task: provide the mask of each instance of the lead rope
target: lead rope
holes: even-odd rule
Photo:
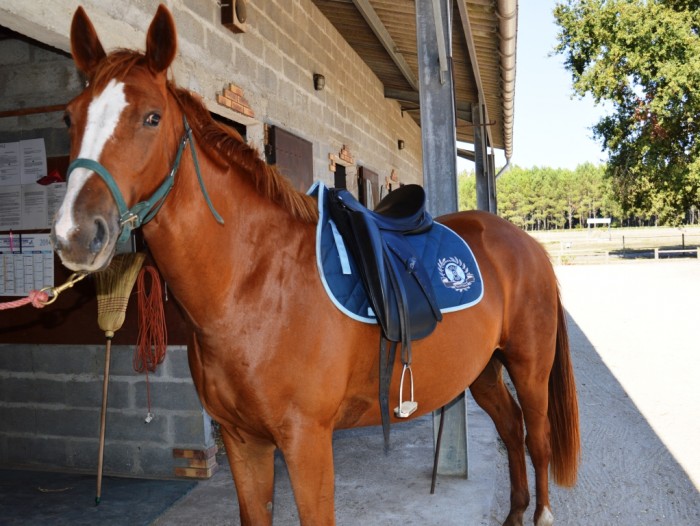
[[[0,310],[6,310],[19,307],[30,304],[36,308],[42,308],[52,303],[57,299],[59,294],[65,290],[72,287],[78,282],[85,278],[89,274],[84,272],[74,272],[65,283],[59,286],[49,286],[45,287],[40,290],[33,290],[24,298],[7,302],[0,303]]]
[[[167,335],[163,304],[162,288],[159,275],[156,269],[151,266],[144,266],[138,275],[137,284],[139,331],[133,361],[133,367],[135,371],[146,374],[147,401],[148,407],[145,422],[150,423],[154,416],[151,410],[149,372],[155,372],[157,366],[164,361],[167,347]],[[150,291],[146,291],[146,274],[150,275]]]
[[[36,308],[43,308],[47,303],[49,296],[47,293],[39,290],[31,290],[26,298],[0,303],[0,310],[8,310],[30,304]]]

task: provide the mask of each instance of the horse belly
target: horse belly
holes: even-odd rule
[[[414,418],[438,409],[464,392],[485,368],[497,346],[500,323],[485,323],[486,319],[498,318],[487,299],[480,304],[464,311],[446,314],[432,335],[412,343],[412,360],[411,367],[414,378],[415,399],[418,403],[418,410],[410,418]],[[376,359],[368,365],[371,369],[353,376],[336,420],[336,428],[358,427],[382,424],[378,402],[379,384],[379,345],[375,344]],[[403,367],[399,349],[394,366],[390,394],[390,409],[398,405],[401,375]],[[404,387],[404,399],[410,391],[408,381]],[[392,421],[406,421],[394,417],[392,411]]]

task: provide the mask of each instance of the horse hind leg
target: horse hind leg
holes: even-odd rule
[[[503,382],[502,369],[502,363],[494,356],[479,377],[470,385],[470,390],[476,402],[491,417],[502,440],[507,448],[511,487],[510,497],[511,505],[509,514],[505,521],[503,526],[522,526],[524,513],[528,506],[530,498],[529,494],[525,460],[523,420],[521,409],[513,398]]]
[[[549,393],[548,388],[548,383],[551,361],[547,365],[543,362],[536,364],[536,360],[508,361],[506,366],[516,391],[517,395],[524,417],[527,433],[525,440],[535,472],[535,482],[536,506],[534,516],[534,522],[536,526],[551,526],[554,521],[549,500],[549,468],[551,456],[550,425],[548,414]],[[544,353],[537,355],[543,357]]]
[[[274,456],[275,446],[271,442],[252,437],[230,432],[222,425],[221,430],[238,497],[240,516],[242,526],[268,526],[272,524],[274,481]]]

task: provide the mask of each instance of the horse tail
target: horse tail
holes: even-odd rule
[[[559,485],[570,487],[575,484],[580,456],[580,437],[578,407],[575,382],[570,354],[569,343],[565,314],[560,297],[558,297],[558,320],[556,342],[556,350],[548,387],[549,392],[548,415],[551,432],[551,471],[553,479]]]

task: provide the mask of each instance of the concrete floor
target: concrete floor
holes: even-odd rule
[[[365,525],[440,525],[461,524],[484,525],[494,524],[490,516],[494,505],[496,464],[499,460],[496,432],[489,418],[468,397],[469,453],[469,479],[449,476],[439,476],[435,495],[430,495],[433,451],[432,417],[423,417],[413,422],[392,426],[391,437],[392,448],[388,455],[384,454],[381,427],[365,428],[337,432],[334,438],[334,453],[336,488],[336,517],[338,526]],[[238,525],[239,521],[235,490],[226,459],[221,458],[221,468],[210,480],[203,482],[153,523],[160,526],[190,526],[194,524],[205,524],[209,526]],[[276,480],[273,525],[278,526],[299,525],[288,476],[282,458],[278,456],[276,464]]]
[[[574,489],[551,488],[551,500],[556,524],[571,526],[597,524],[628,526],[658,525],[693,526],[700,524],[700,497],[698,491],[700,423],[700,346],[698,338],[698,299],[700,295],[700,264],[696,261],[652,262],[556,268],[569,318],[569,328],[580,403],[583,449],[579,482]],[[469,480],[440,476],[436,495],[429,495],[432,455],[432,420],[428,418],[392,427],[392,452],[386,457],[383,452],[381,430],[376,428],[340,432],[335,437],[336,511],[338,525],[440,525],[494,526],[504,519],[508,508],[508,475],[504,451],[487,416],[468,398],[469,442]],[[235,492],[227,465],[210,480],[201,483],[153,523],[159,526],[204,524],[211,526],[239,524]],[[274,526],[299,524],[289,483],[282,460],[278,458]],[[533,504],[525,516],[531,521]]]

